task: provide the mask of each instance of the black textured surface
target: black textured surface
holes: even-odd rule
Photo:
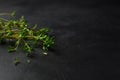
[[[18,0],[14,1],[6,0],[1,0],[0,3],[0,13],[5,12],[11,12],[15,9],[17,13],[17,17],[24,15],[27,19],[29,23],[33,24],[37,23],[41,27],[50,27],[52,30],[52,34],[56,36],[56,46],[54,51],[50,51],[48,56],[44,56],[40,54],[42,50],[38,50],[37,55],[31,60],[31,64],[27,64],[26,62],[27,58],[25,56],[23,52],[19,51],[15,53],[9,54],[7,51],[7,45],[0,45],[0,80],[110,80],[108,79],[115,80],[120,80],[119,76],[120,74],[120,41],[119,37],[120,31],[120,10],[119,12],[120,7],[116,4],[113,2],[102,1],[90,0],[92,1],[87,0],[83,0],[77,1],[78,0],[64,1],[59,1],[55,0],[51,1],[43,0],[44,1],[36,0]],[[16,56],[18,56],[22,62],[22,63],[17,66],[13,65],[13,61]]]

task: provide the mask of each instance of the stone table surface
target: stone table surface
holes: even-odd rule
[[[110,80],[120,80],[120,40],[119,36],[120,32],[120,6],[112,2],[108,3],[102,0],[103,1],[97,0],[99,1],[91,0],[93,1],[85,0],[76,0],[66,1],[60,0],[62,1],[55,0],[51,1],[45,0],[18,0],[14,1],[6,0],[0,0],[0,13],[16,11],[17,12],[16,17],[18,18],[22,15],[26,16],[25,17],[31,25],[36,24],[38,24],[40,28],[43,27],[50,27],[52,31],[52,34],[55,35],[56,39],[56,46],[55,46],[53,51],[49,51],[47,56],[42,55],[41,52],[42,53],[40,49],[36,52],[37,54],[32,60],[31,58],[31,63],[27,65],[26,60],[28,59],[22,51],[19,51],[15,53],[9,54],[7,51],[7,44],[5,45],[0,45],[0,80]],[[20,64],[16,66],[12,63],[15,57],[19,57],[20,61],[21,59],[21,64]],[[5,16],[4,16],[0,16],[0,17],[9,18]]]

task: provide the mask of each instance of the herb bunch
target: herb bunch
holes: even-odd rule
[[[36,46],[38,46],[42,48],[42,50],[47,51],[48,51],[49,48],[52,48],[55,42],[54,38],[48,34],[49,32],[49,28],[42,28],[38,29],[37,26],[37,25],[32,26],[34,27],[29,27],[29,25],[25,19],[24,16],[20,16],[22,17],[20,19],[16,19],[14,18],[15,16],[15,12],[8,14],[0,14],[1,15],[9,15],[13,17],[13,18],[9,20],[2,18],[0,18],[0,43],[7,42],[15,41],[14,42],[14,44],[9,46],[8,51],[8,52],[12,52],[17,51],[17,49],[20,47],[18,46],[22,47],[22,48],[26,53],[27,56],[30,56],[33,52],[34,51]],[[23,46],[20,46],[21,45]]]

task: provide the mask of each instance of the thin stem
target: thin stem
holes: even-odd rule
[[[11,17],[10,13],[0,13],[0,16],[6,15],[10,15]]]
[[[20,44],[21,39],[19,39],[18,42],[18,44],[16,44],[15,50],[17,50]]]
[[[29,46],[26,42],[25,40],[22,40],[27,47],[29,47]]]
[[[6,21],[10,21],[4,18],[0,18],[0,19]]]

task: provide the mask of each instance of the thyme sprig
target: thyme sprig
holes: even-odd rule
[[[38,29],[37,26],[37,25],[32,26],[34,27],[29,27],[29,25],[24,17],[25,16],[21,16],[21,18],[20,19],[16,19],[14,18],[9,20],[2,18],[0,18],[0,43],[6,42],[9,41],[7,42],[15,41],[15,44],[11,46],[9,46],[8,51],[8,52],[12,52],[17,51],[17,50],[21,44],[22,49],[25,51],[27,56],[29,56],[33,53],[35,46],[40,46],[44,51],[48,51],[49,48],[53,47],[53,46],[55,42],[54,38],[48,34],[49,32],[49,28],[42,28]],[[7,13],[3,13],[3,14],[1,13],[0,15],[8,15],[14,17],[15,17],[15,12],[9,14]]]

